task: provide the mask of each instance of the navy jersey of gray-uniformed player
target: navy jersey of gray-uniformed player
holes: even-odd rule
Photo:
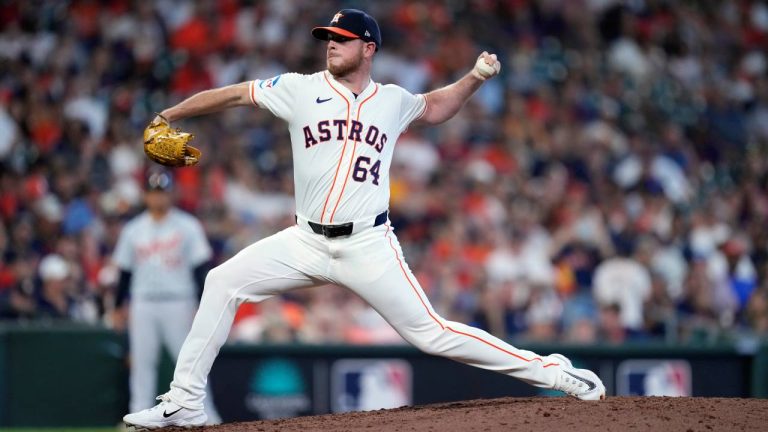
[[[129,335],[131,351],[130,392],[130,409],[136,412],[153,406],[156,393],[157,372],[161,351],[165,347],[174,359],[178,356],[197,309],[199,296],[212,253],[202,226],[195,217],[172,206],[172,178],[167,172],[157,171],[147,176],[145,196],[146,210],[129,221],[123,228],[112,257],[113,262],[121,271],[118,285],[117,306],[122,307],[129,301]],[[212,403],[206,400],[207,423],[219,423],[219,417]]]
[[[171,121],[245,105],[262,108],[287,122],[293,153],[297,224],[272,236],[252,244],[208,274],[199,311],[179,357],[170,391],[160,397],[161,401],[155,408],[124,416],[125,423],[142,428],[194,425],[204,422],[203,404],[207,377],[220,346],[225,342],[238,305],[244,301],[258,302],[291,289],[333,283],[351,289],[376,309],[406,341],[427,352],[515,377],[535,386],[560,390],[584,400],[602,400],[606,391],[598,376],[589,370],[574,368],[566,357],[556,354],[544,356],[512,346],[482,330],[442,318],[435,312],[404,259],[400,246],[388,219],[389,169],[398,136],[413,122],[436,124],[450,119],[482,84],[499,73],[501,67],[496,55],[483,52],[466,75],[447,87],[415,96],[397,85],[375,83],[370,75],[372,61],[382,45],[379,27],[373,18],[359,10],[343,9],[334,15],[328,27],[315,27],[311,34],[326,42],[326,70],[308,75],[289,73],[202,92],[161,113]]]

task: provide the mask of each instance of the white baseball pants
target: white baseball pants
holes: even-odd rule
[[[154,406],[157,392],[157,373],[160,361],[161,351],[164,345],[173,359],[177,359],[185,339],[190,329],[198,304],[195,299],[172,301],[147,301],[137,300],[131,301],[129,311],[129,332],[131,363],[129,382],[130,396],[130,412],[137,412]],[[211,398],[207,398],[204,403],[206,413],[215,421],[219,416]]]
[[[191,409],[200,409],[203,405],[207,377],[220,348],[226,340],[238,306],[245,301],[259,302],[292,289],[332,283],[351,289],[371,305],[407,341],[427,353],[442,356],[474,366],[510,375],[538,387],[552,388],[555,381],[557,361],[528,351],[518,349],[483,331],[460,323],[447,321],[436,314],[403,257],[400,244],[388,223],[350,236],[329,239],[312,232],[309,226],[294,226],[248,246],[226,262],[210,271],[206,279],[202,300],[191,330],[181,350],[171,385],[170,399],[179,405]]]

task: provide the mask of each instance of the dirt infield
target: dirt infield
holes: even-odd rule
[[[294,418],[282,420],[235,423],[196,429],[207,432],[230,432],[253,431],[261,432],[312,431],[334,432],[350,431],[424,431],[445,432],[474,431],[481,432],[514,431],[576,432],[583,431],[764,431],[768,430],[768,399],[624,397],[613,397],[601,402],[583,402],[569,398],[507,398],[459,402],[376,411]]]

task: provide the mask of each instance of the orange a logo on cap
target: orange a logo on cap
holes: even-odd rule
[[[336,24],[342,16],[344,15],[340,13],[340,12],[335,14],[331,21],[331,24]]]

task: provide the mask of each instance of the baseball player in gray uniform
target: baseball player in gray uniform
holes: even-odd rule
[[[199,221],[192,216],[172,206],[172,177],[164,171],[156,171],[147,176],[145,198],[146,210],[128,222],[122,230],[112,258],[120,272],[118,287],[117,306],[122,307],[129,301],[129,335],[131,351],[130,398],[130,409],[137,411],[153,406],[156,392],[157,371],[161,350],[164,346],[173,358],[177,358],[184,340],[190,329],[198,304],[199,295],[212,253],[203,229]],[[219,417],[211,401],[206,401],[207,423],[220,423]]]
[[[495,54],[481,53],[470,72],[451,85],[425,94],[414,95],[397,86],[375,83],[370,76],[372,62],[382,43],[378,24],[370,15],[356,9],[344,9],[335,14],[328,26],[313,28],[312,35],[326,42],[326,70],[308,75],[289,73],[202,92],[161,113],[170,121],[219,111],[244,104],[264,109],[287,122],[292,144],[297,224],[249,246],[207,274],[201,305],[180,354],[170,391],[160,397],[158,406],[124,416],[125,423],[140,428],[155,428],[172,425],[187,426],[202,424],[206,418],[203,407],[207,377],[221,345],[225,342],[238,305],[245,301],[259,302],[291,289],[333,283],[351,289],[375,308],[405,340],[426,352],[505,374],[539,387],[560,390],[585,401],[605,398],[605,388],[595,372],[576,368],[561,354],[541,355],[512,346],[482,330],[445,319],[437,314],[405,261],[399,242],[388,219],[389,171],[396,140],[412,121],[435,125],[452,118],[484,81],[497,75],[501,68]]]

